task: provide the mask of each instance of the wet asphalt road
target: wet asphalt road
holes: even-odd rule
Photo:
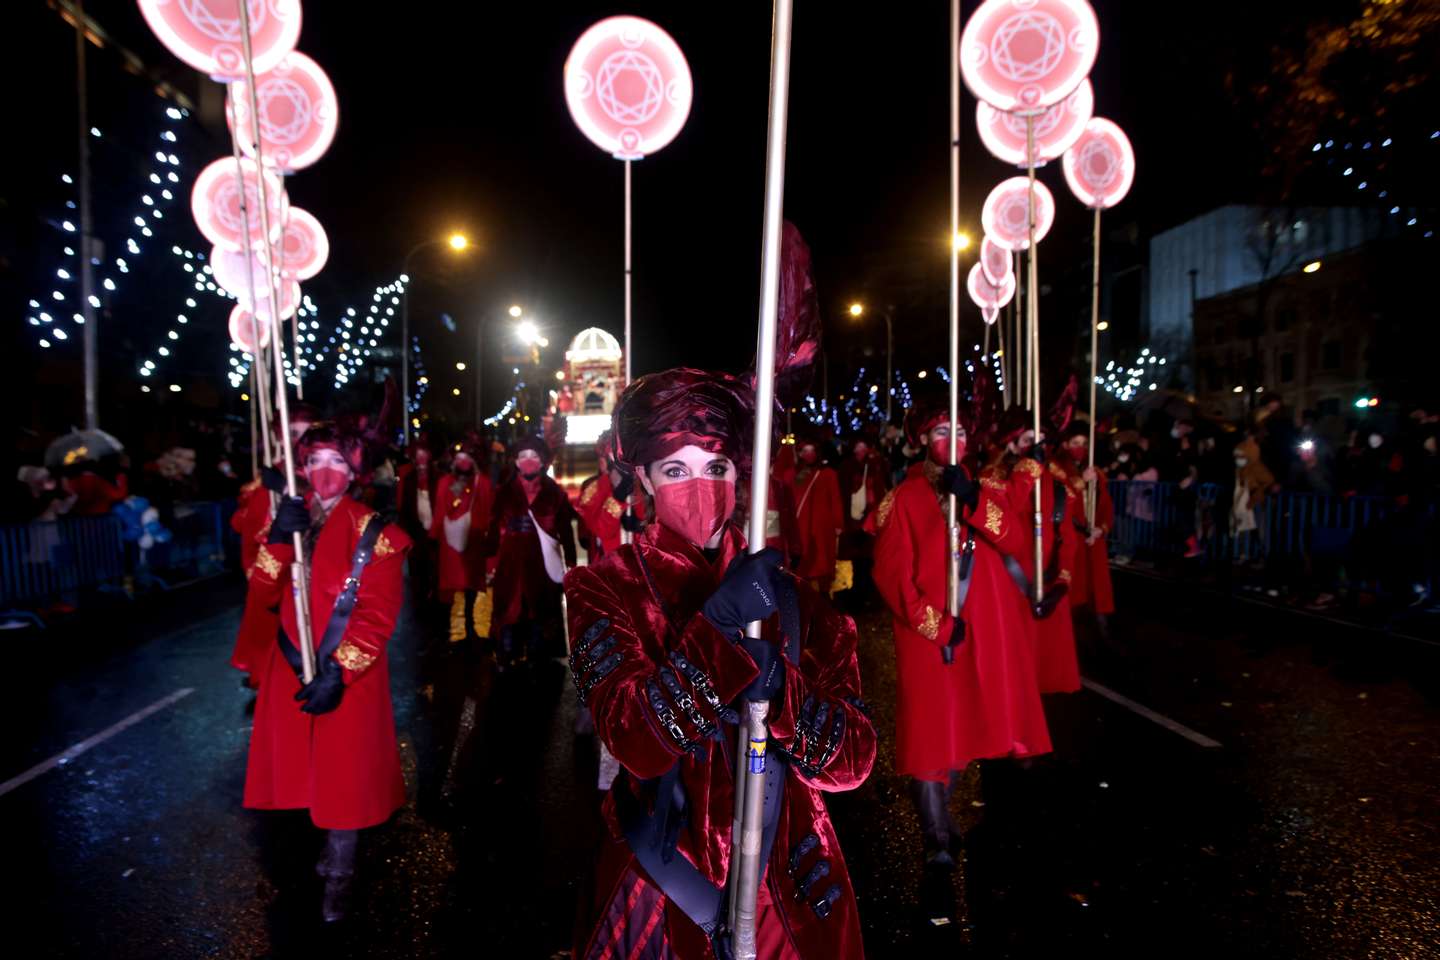
[[[894,682],[887,627],[877,611],[860,611],[864,684],[883,738],[875,775],[861,790],[829,798],[855,882],[870,957],[1035,957],[1057,948],[1105,957],[1440,958],[1440,652],[1127,575],[1118,580],[1121,609],[1107,644],[1084,632],[1085,676],[1222,745],[1209,749],[1088,690],[1047,703],[1058,752],[1026,769],[1004,762],[969,771],[952,805],[967,834],[961,868],[951,875],[925,876],[905,783],[890,772]],[[317,835],[303,814],[245,812],[240,808],[251,699],[227,665],[242,584],[218,579],[40,636],[11,636],[0,780],[8,779],[180,691],[189,692],[86,752],[0,796],[5,835],[5,924],[28,957],[553,957],[568,949],[598,827],[593,741],[573,736],[574,693],[558,660],[503,678],[447,647],[408,615],[392,648],[393,686],[410,802],[391,822],[364,834],[352,918],[332,930],[318,924]]]

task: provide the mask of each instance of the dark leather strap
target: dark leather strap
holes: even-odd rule
[[[373,557],[374,549],[384,525],[377,514],[372,517],[359,538],[352,559],[351,571],[335,601],[326,628],[316,652],[317,664],[333,655],[340,645],[357,601],[361,576],[365,567]],[[299,649],[288,636],[282,626],[277,634],[281,652],[298,677],[303,675],[302,661]]]

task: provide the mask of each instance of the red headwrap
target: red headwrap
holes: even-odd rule
[[[298,443],[298,465],[303,467],[311,452],[322,449],[333,449],[342,456],[355,474],[357,481],[367,474],[365,459],[366,446],[364,438],[357,432],[334,422],[321,422],[314,425],[302,435]]]
[[[615,459],[634,470],[665,457],[690,444],[730,458],[743,473],[749,470],[753,429],[753,390],[747,382],[731,375],[688,368],[679,368],[642,377],[624,391],[614,414]]]

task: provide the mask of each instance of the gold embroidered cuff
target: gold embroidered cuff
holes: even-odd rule
[[[877,528],[883,527],[886,523],[893,507],[893,503],[895,491],[891,490],[884,498],[876,509],[876,522]]]
[[[941,614],[928,604],[924,610],[924,615],[922,621],[916,630],[927,639],[933,640],[937,638],[941,618]]]
[[[349,641],[341,643],[335,654],[336,659],[342,667],[356,673],[362,672],[375,662],[376,657],[363,651]]]
[[[995,537],[999,537],[1002,532],[1003,509],[994,501],[986,500],[986,514],[984,524],[986,531]]]
[[[281,561],[272,555],[268,549],[268,545],[263,545],[258,549],[254,567],[272,580],[277,580],[283,568]]]
[[[624,512],[624,506],[612,497],[606,500],[604,507],[607,513],[611,516],[617,518],[621,517]]]

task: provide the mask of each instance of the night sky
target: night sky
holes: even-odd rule
[[[639,373],[681,363],[740,369],[752,356],[757,309],[770,17],[770,4],[591,3],[413,4],[379,6],[309,0],[299,47],[329,71],[341,101],[340,135],[321,163],[288,179],[289,195],[326,225],[334,247],[327,271],[305,286],[328,320],[343,306],[365,304],[374,285],[392,280],[407,249],[458,228],[480,240],[480,250],[458,264],[440,247],[415,259],[412,317],[439,387],[471,384],[452,361],[473,356],[473,323],[484,314],[496,320],[489,342],[499,347],[509,303],[523,303],[553,342],[544,364],[553,370],[571,333],[593,324],[621,333],[622,168],[577,131],[562,100],[561,67],[572,42],[596,19],[622,12],[648,17],[666,27],[687,54],[694,76],[695,104],[685,129],[669,147],[635,166],[635,368]],[[879,5],[802,2],[795,15],[786,212],[809,240],[833,350],[883,346],[883,324],[852,324],[841,312],[852,297],[886,297],[887,270],[932,277],[923,306],[902,317],[897,348],[901,366],[936,360],[943,351],[948,169],[948,5],[940,0]],[[1209,4],[1199,18],[1171,5],[1096,0],[1103,40],[1095,73],[1096,111],[1125,127],[1139,155],[1136,185],[1112,223],[1136,225],[1141,238],[1216,205],[1248,197],[1258,169],[1256,139],[1228,101],[1222,81],[1238,1]],[[31,1],[6,46],[6,85],[28,89],[17,116],[38,134],[35,150],[7,155],[5,315],[22,324],[32,239],[49,194],[22,188],[73,163],[73,33],[42,3]],[[1054,167],[1041,173],[1061,202],[1041,270],[1055,278],[1088,264],[1088,219]],[[158,45],[129,0],[88,3],[88,11],[161,74],[179,79],[188,71]],[[965,94],[963,172],[965,217],[978,235],[978,206],[991,185],[1012,173],[986,154],[974,130],[974,100]],[[112,53],[91,52],[92,90],[123,80]],[[498,406],[509,380],[497,367],[488,377],[486,409]],[[461,330],[448,334],[436,318],[453,314]],[[1046,317],[1042,322],[1073,328],[1080,317]]]

